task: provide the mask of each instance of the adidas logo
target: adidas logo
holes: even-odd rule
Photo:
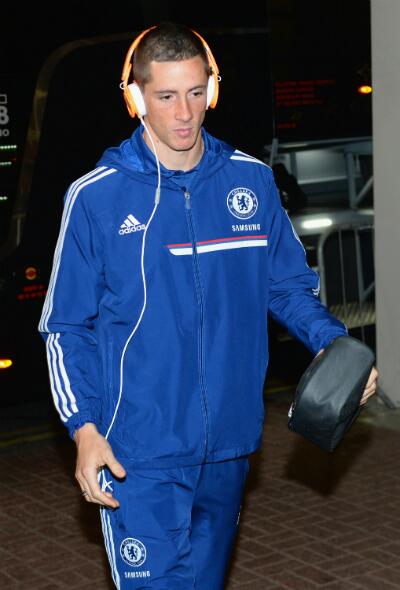
[[[132,233],[137,231],[144,230],[146,225],[141,223],[131,214],[130,213],[121,225],[118,233],[121,235]]]

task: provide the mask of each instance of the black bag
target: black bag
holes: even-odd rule
[[[303,436],[326,451],[332,452],[337,446],[360,412],[360,401],[374,363],[374,355],[370,348],[360,341],[350,336],[344,336],[336,338],[323,352],[313,360],[302,376],[296,390],[294,401],[289,411],[289,429]]]

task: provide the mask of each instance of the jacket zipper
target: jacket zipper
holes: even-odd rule
[[[208,430],[209,426],[207,400],[205,391],[204,376],[203,349],[204,344],[203,340],[204,324],[204,303],[201,285],[198,258],[191,206],[191,196],[189,192],[185,190],[184,192],[185,200],[185,207],[187,215],[193,250],[193,263],[195,280],[196,290],[200,313],[199,346],[199,375],[201,398],[205,424],[205,428],[204,457],[206,457],[208,448]]]

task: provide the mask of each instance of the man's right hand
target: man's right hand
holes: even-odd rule
[[[75,431],[74,438],[77,448],[77,459],[75,476],[87,501],[95,503],[111,508],[115,508],[119,507],[119,502],[114,498],[110,492],[101,490],[98,480],[98,474],[104,466],[107,466],[114,476],[118,478],[122,478],[126,476],[126,472],[120,463],[116,459],[108,442],[98,431],[94,423],[88,423]]]

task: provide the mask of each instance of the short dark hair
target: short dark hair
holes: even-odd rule
[[[186,60],[200,55],[204,63],[207,75],[210,75],[210,67],[207,54],[202,42],[196,34],[189,28],[183,25],[167,22],[158,25],[145,34],[136,48],[133,55],[133,72],[134,78],[140,85],[144,85],[150,81],[150,76],[149,65],[151,61],[161,62]]]

